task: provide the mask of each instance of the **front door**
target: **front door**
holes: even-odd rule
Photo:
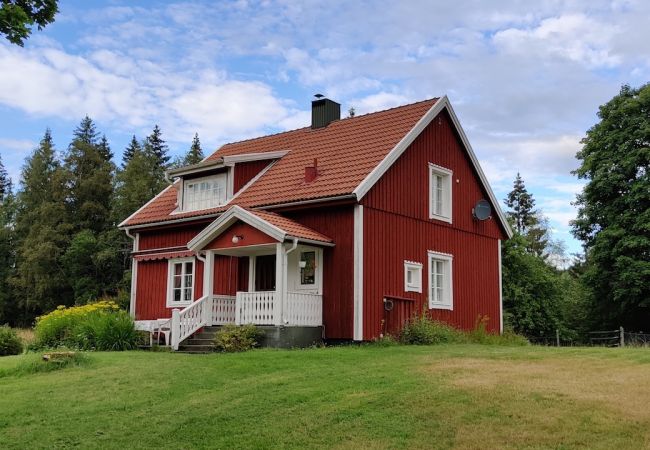
[[[271,255],[257,256],[255,263],[255,291],[274,291],[276,286],[275,280],[276,274],[276,255]]]

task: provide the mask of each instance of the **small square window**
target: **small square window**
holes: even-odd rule
[[[422,264],[420,263],[409,261],[404,261],[405,284],[404,288],[405,292],[422,292]]]
[[[453,173],[451,170],[429,163],[429,218],[445,221],[451,223],[452,221],[452,177]]]

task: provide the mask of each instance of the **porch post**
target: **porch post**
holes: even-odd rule
[[[286,257],[283,244],[278,242],[276,245],[276,282],[275,297],[273,305],[274,315],[274,325],[279,326],[283,324],[283,310],[285,295],[286,278],[285,261]]]
[[[213,288],[214,280],[213,268],[214,260],[214,251],[208,250],[205,257],[203,279],[203,296],[212,295],[214,290]]]

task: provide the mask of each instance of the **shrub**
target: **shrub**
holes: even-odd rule
[[[258,346],[265,333],[251,324],[242,326],[230,325],[226,325],[219,330],[215,335],[214,342],[216,351],[225,352],[239,352],[246,351]]]
[[[126,350],[135,348],[139,339],[132,318],[112,301],[99,301],[101,302],[70,308],[60,307],[53,312],[39,318],[35,329],[38,348],[63,346],[85,350]]]
[[[430,319],[425,313],[413,317],[407,321],[402,330],[399,337],[400,342],[405,344],[420,345],[426,345],[443,343],[460,342],[464,341],[462,333],[449,325],[441,322]]]
[[[14,330],[7,326],[0,326],[0,356],[15,355],[22,353],[23,349],[23,343]]]

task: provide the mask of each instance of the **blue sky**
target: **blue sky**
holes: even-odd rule
[[[0,41],[0,155],[15,181],[23,161],[40,139],[46,127],[51,127],[58,150],[65,150],[75,125],[88,113],[107,136],[118,160],[132,134],[142,138],[158,123],[175,156],[184,152],[197,131],[207,152],[229,141],[308,125],[310,98],[316,91],[364,113],[445,94],[450,98],[499,199],[504,198],[519,170],[541,209],[549,218],[556,238],[566,243],[568,252],[580,251],[580,245],[570,235],[568,223],[576,214],[571,202],[583,184],[569,173],[577,164],[574,157],[586,130],[597,121],[597,108],[618,92],[622,84],[640,85],[650,80],[650,26],[650,1],[469,1],[447,2],[419,1],[303,1],[169,2],[62,1],[56,22],[32,36],[23,49]]]

